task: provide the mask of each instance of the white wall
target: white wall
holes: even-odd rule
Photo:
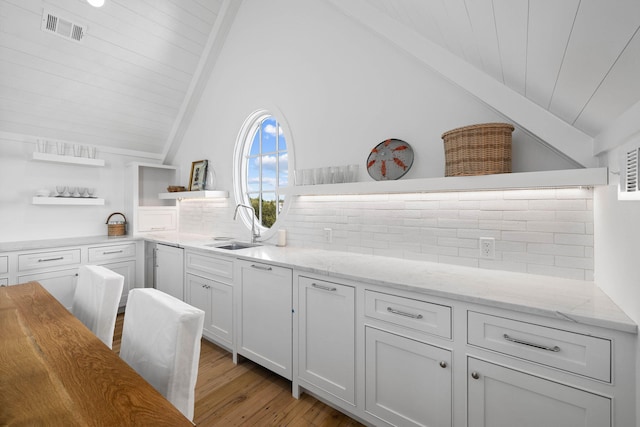
[[[0,215],[0,242],[7,242],[56,238],[101,235],[107,235],[106,220],[109,214],[124,209],[124,170],[126,163],[133,161],[153,161],[128,155],[116,154],[98,148],[96,157],[105,159],[105,167],[96,167],[36,161],[32,160],[32,154],[36,149],[34,136],[7,134],[0,134]],[[82,187],[95,187],[97,197],[105,199],[105,206],[82,206],[36,205],[31,204],[32,198],[39,189],[55,190],[56,185],[62,185]]]
[[[617,195],[618,191],[617,184],[618,178],[612,175],[613,181],[611,185],[599,188],[594,192],[595,274],[595,281],[627,315],[640,325],[640,220],[640,201],[619,201]],[[633,143],[605,153],[602,157],[604,162],[612,171],[620,171],[620,153],[631,147],[640,145],[640,140],[636,139]],[[640,370],[640,341],[636,355],[636,371]],[[636,392],[636,407],[640,409],[640,394]],[[636,390],[640,390],[640,378],[637,378]],[[640,427],[640,418],[636,425]]]
[[[168,161],[188,171],[191,161],[207,158],[217,173],[220,188],[232,189],[231,163],[235,139],[242,123],[249,114],[260,108],[273,108],[281,112],[293,136],[296,169],[357,163],[363,166],[370,151],[377,143],[391,137],[403,139],[411,144],[415,152],[415,163],[406,178],[443,176],[444,172],[444,155],[440,136],[444,131],[468,124],[508,120],[386,42],[357,25],[323,2],[284,0],[271,1],[247,0],[242,5],[176,158]],[[542,146],[520,128],[514,132],[514,171],[524,171],[572,168],[573,164]],[[370,180],[362,166],[360,180]]]

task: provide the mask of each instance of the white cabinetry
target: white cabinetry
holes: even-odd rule
[[[452,417],[452,395],[451,352],[438,347],[370,327],[365,328],[365,394],[366,398],[365,411],[393,425],[416,426],[450,426]]]
[[[18,283],[23,283],[31,281],[37,281],[49,292],[64,306],[71,311],[77,281],[78,269],[79,265],[72,268],[68,268],[60,270],[50,271],[44,271],[39,273],[27,274],[19,274],[18,279]]]
[[[501,353],[512,357],[500,363],[478,359],[471,354],[468,358],[468,421],[470,427],[509,426],[516,425],[526,427],[542,426],[599,427],[611,426],[612,401],[610,397],[600,395],[592,390],[603,382],[610,383],[612,378],[612,343],[610,339],[553,328],[519,320],[468,311],[468,344]],[[556,376],[560,379],[562,370],[588,378],[580,382],[585,389],[554,378],[545,378],[532,372],[534,367],[529,362],[552,368],[560,372]]]
[[[155,287],[159,290],[184,301],[184,252],[183,248],[161,244],[157,244],[155,254],[156,261],[155,272]]]
[[[416,299],[366,289],[365,294],[365,329],[364,333],[365,347],[364,353],[365,371],[365,412],[392,425],[419,426],[452,426],[452,355],[451,350],[434,345],[428,335],[445,338],[451,338],[451,307]]]
[[[7,286],[9,281],[8,276],[9,272],[8,263],[9,256],[0,256],[0,286]]]
[[[132,242],[128,243],[111,245],[101,245],[88,248],[88,263],[101,265],[123,276],[124,278],[123,289],[120,304],[121,307],[126,305],[129,291],[135,287],[136,280],[137,248],[137,243]]]
[[[177,229],[178,215],[176,200],[159,199],[159,193],[165,192],[169,185],[175,185],[178,178],[177,167],[159,164],[135,163],[127,164],[127,178],[128,186],[125,193],[126,214],[130,221],[130,229],[132,234],[155,231],[172,231]]]
[[[528,427],[551,426],[574,427],[611,427],[611,399],[569,386],[498,365],[473,358],[468,358],[468,427]]]
[[[135,286],[140,279],[137,274],[138,252],[138,242],[131,241],[116,243],[104,243],[93,245],[84,245],[72,247],[49,247],[37,250],[6,252],[0,255],[0,284],[17,284],[36,280],[67,308],[71,309],[77,281],[78,267],[83,264],[102,265],[124,276],[123,294],[119,306],[125,306],[129,290]]]
[[[343,400],[351,405],[355,405],[355,293],[354,287],[300,275],[298,299],[299,312],[298,321],[299,334],[298,353],[298,377],[303,387],[315,386]]]
[[[292,379],[292,269],[254,262],[244,261],[237,261],[238,269],[239,296],[237,353],[262,365],[288,379]]]
[[[233,350],[233,260],[221,257],[212,256],[188,250],[185,255],[186,263],[186,295],[188,303],[203,310],[205,314],[203,333],[205,337],[228,349]]]

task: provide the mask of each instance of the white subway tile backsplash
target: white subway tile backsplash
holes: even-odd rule
[[[288,212],[280,220],[287,231],[288,246],[293,246],[353,252],[501,270],[524,272],[585,280],[593,280],[593,194],[591,189],[553,189],[546,190],[489,191],[450,193],[417,193],[411,194],[300,196],[293,199]],[[183,201],[180,205],[180,231],[230,236],[243,239],[248,232],[241,222],[232,220],[234,207],[229,200]],[[491,260],[480,258],[479,237],[494,237],[496,245],[496,258]],[[332,243],[326,242],[324,228],[330,228],[334,231]]]

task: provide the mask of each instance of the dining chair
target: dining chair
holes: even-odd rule
[[[195,387],[197,376],[205,312],[155,288],[137,288],[130,291],[125,312],[121,343],[120,357],[152,385],[190,420],[194,417]]]
[[[103,342],[111,349],[113,338],[117,313],[124,285],[124,277],[102,266],[92,265],[79,266],[77,282],[72,305],[72,313]]]

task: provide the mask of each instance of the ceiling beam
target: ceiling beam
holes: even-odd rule
[[[175,156],[199,102],[202,94],[226,39],[228,33],[243,0],[224,0],[195,71],[179,112],[175,120],[164,147],[162,156],[165,163],[170,162]]]
[[[366,0],[326,0],[344,14],[371,31],[389,41],[445,78],[474,96],[486,105],[508,118],[547,145],[585,167],[597,166],[597,159],[593,154],[593,139],[589,136],[513,90],[436,44],[412,31],[393,19],[369,5]]]

